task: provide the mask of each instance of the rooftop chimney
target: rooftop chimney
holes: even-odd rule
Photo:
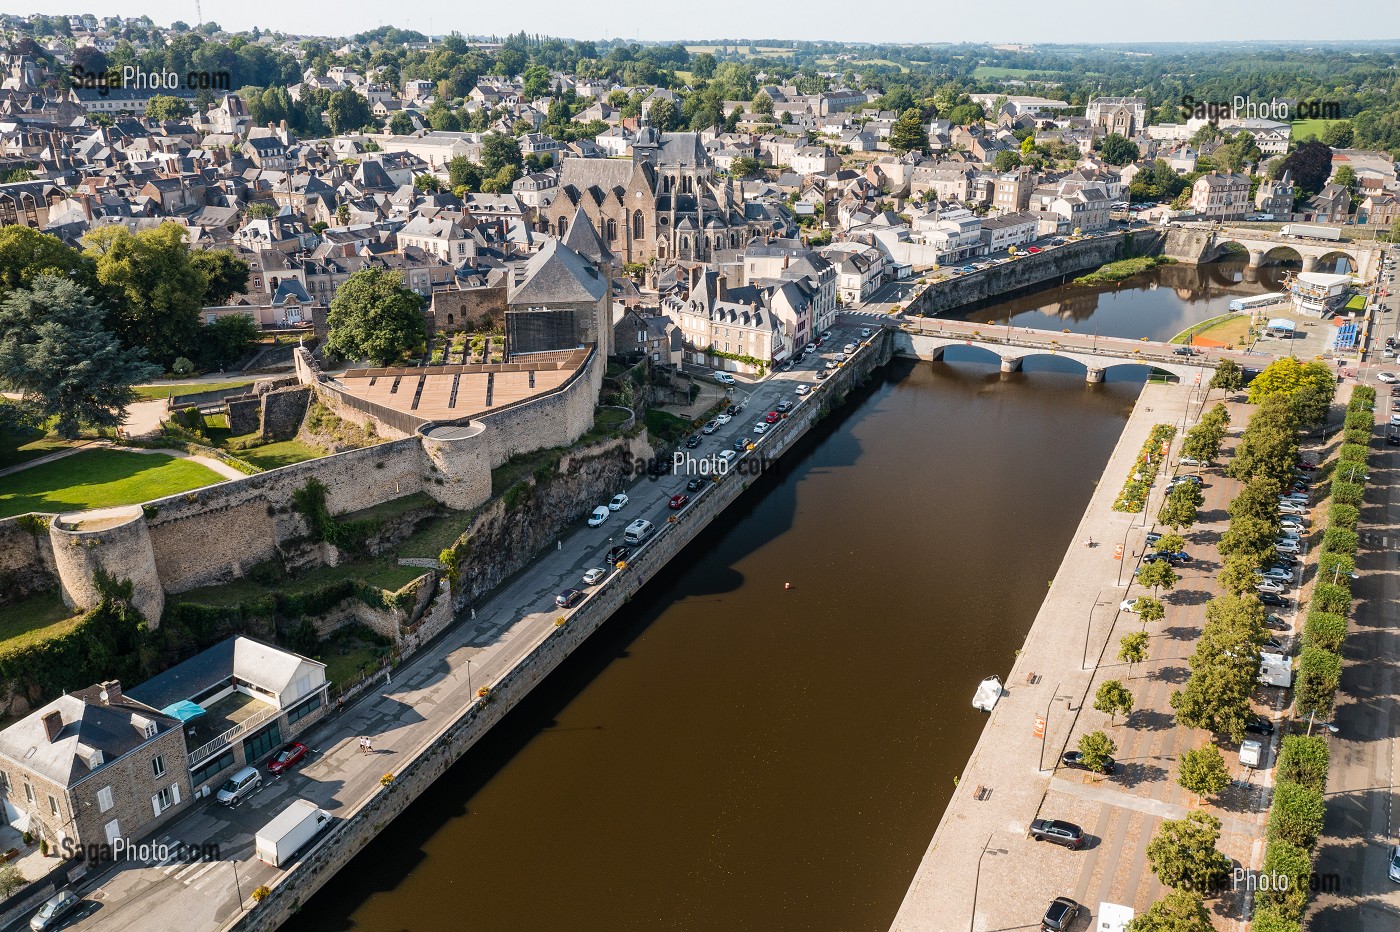
[[[122,699],[121,685],[118,680],[110,680],[100,684],[102,692],[102,697],[105,704],[110,705],[118,703]]]
[[[63,727],[62,715],[60,711],[56,710],[51,712],[46,713],[42,718],[47,740],[52,743],[56,740]]]

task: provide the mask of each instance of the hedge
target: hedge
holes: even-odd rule
[[[1333,652],[1339,652],[1347,630],[1347,621],[1343,615],[1313,610],[1308,616],[1304,626],[1302,638],[1304,647],[1312,647]]]
[[[1276,778],[1278,782],[1290,782],[1310,788],[1320,792],[1324,790],[1330,762],[1330,749],[1325,739],[1319,735],[1285,735],[1282,740],[1276,768]]]
[[[1352,428],[1346,428],[1343,433],[1343,440],[1347,443],[1353,443],[1368,444],[1372,437],[1372,432],[1370,429]]]
[[[1346,429],[1364,429],[1368,432],[1368,436],[1374,424],[1374,417],[1371,412],[1363,410],[1349,410],[1345,416],[1344,425]]]
[[[1295,688],[1295,707],[1299,715],[1315,715],[1325,721],[1332,713],[1341,670],[1341,659],[1338,654],[1318,647],[1307,647],[1300,653]]]
[[[1301,927],[1298,921],[1285,918],[1275,907],[1267,906],[1256,910],[1253,917],[1252,928],[1253,932],[1300,932]]]
[[[1361,444],[1351,443],[1344,443],[1340,448],[1338,454],[1338,460],[1341,462],[1355,462],[1365,464],[1367,461],[1369,451],[1367,446]]]
[[[1351,482],[1334,480],[1331,487],[1332,501],[1336,503],[1354,506],[1359,506],[1364,498],[1364,486]]]
[[[1314,589],[1312,600],[1312,608],[1321,611],[1344,615],[1349,615],[1352,603],[1352,598],[1349,586],[1344,583],[1319,582]]]
[[[1373,407],[1375,400],[1377,394],[1375,388],[1371,386],[1359,385],[1354,387],[1348,406],[1349,409],[1353,407]]]
[[[1304,849],[1312,849],[1323,828],[1325,809],[1323,794],[1315,789],[1288,782],[1277,784],[1269,813],[1267,836],[1270,842],[1284,841]]]
[[[1300,920],[1310,889],[1311,862],[1308,852],[1286,841],[1280,840],[1268,843],[1261,872],[1278,881],[1286,880],[1256,893],[1256,903],[1265,907],[1273,907],[1280,918],[1292,921]]]
[[[1350,576],[1355,570],[1355,560],[1353,556],[1347,554],[1324,552],[1319,556],[1317,579],[1329,582],[1335,581],[1339,583]]]
[[[1356,553],[1359,542],[1357,531],[1338,527],[1329,527],[1324,534],[1322,545],[1323,551],[1333,553],[1352,555]]]
[[[1334,501],[1331,507],[1329,517],[1329,526],[1355,529],[1359,519],[1359,509],[1353,505],[1341,503]]]

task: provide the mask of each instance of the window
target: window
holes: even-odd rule
[[[295,723],[320,708],[322,704],[322,694],[318,693],[287,712],[287,721],[289,725]]]
[[[35,802],[35,795],[32,786],[26,781],[24,785],[27,800],[28,804],[32,806]]]
[[[153,773],[154,776],[158,778],[164,775],[165,771],[165,766],[163,760],[163,756],[156,756],[151,762]]]
[[[48,800],[52,816],[59,816],[59,806],[57,798],[53,795],[49,795]]]
[[[250,760],[259,759],[273,750],[282,740],[279,723],[274,721],[269,727],[248,738],[244,745],[245,759]]]
[[[99,811],[104,813],[112,809],[114,804],[111,786],[107,786],[98,791],[97,796]]]
[[[221,753],[216,757],[191,771],[191,782],[196,785],[203,784],[224,770],[235,765],[235,756],[231,750]]]
[[[158,816],[173,805],[175,800],[172,792],[173,786],[164,788],[152,797],[153,813]]]

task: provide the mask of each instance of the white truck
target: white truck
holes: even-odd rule
[[[1320,225],[1298,224],[1289,224],[1283,226],[1281,230],[1282,235],[1289,237],[1301,237],[1337,241],[1341,240],[1342,232],[1339,228]]]
[[[279,868],[287,864],[330,824],[331,815],[308,800],[298,799],[293,801],[276,817],[255,834],[255,851],[260,860]]]

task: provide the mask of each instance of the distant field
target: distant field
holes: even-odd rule
[[[692,55],[705,53],[716,54],[727,48],[732,53],[749,57],[748,46],[743,44],[729,46],[709,45],[685,45],[686,50]],[[790,56],[794,51],[788,48],[757,46],[754,56],[763,57]]]
[[[1331,123],[1348,122],[1343,120],[1310,119],[1293,121],[1292,126],[1292,138],[1299,139],[1310,137],[1320,139],[1327,128]]]
[[[223,477],[201,464],[160,454],[149,454],[110,450],[86,450],[52,462],[32,467],[4,477],[0,482],[0,518],[32,512],[65,512],[138,503],[224,481]]]
[[[973,72],[973,78],[997,78],[1006,77],[1023,78],[1031,75],[1037,72],[1026,69],[1011,68],[996,66],[979,65]]]
[[[897,68],[906,73],[910,70],[907,66],[888,59],[865,59],[849,60],[838,62],[834,59],[818,59],[817,66],[828,67],[838,66],[842,68],[855,67],[866,65],[878,65]]]

